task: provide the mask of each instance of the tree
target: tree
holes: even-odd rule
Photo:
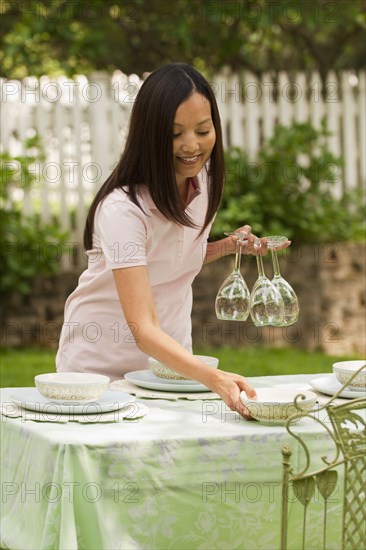
[[[89,73],[94,70],[112,71],[116,69],[141,75],[163,63],[179,60],[188,62],[211,75],[225,65],[235,71],[247,69],[257,74],[270,70],[318,70],[323,78],[329,69],[360,68],[365,66],[364,46],[365,16],[366,11],[365,0],[341,0],[331,2],[327,0],[243,0],[239,1],[191,0],[89,0],[23,0],[3,1],[1,6],[3,14],[2,59],[3,76],[10,78],[21,78],[28,75]]]

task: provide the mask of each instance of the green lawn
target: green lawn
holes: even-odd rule
[[[320,352],[310,352],[298,350],[293,348],[279,349],[273,349],[254,347],[246,348],[206,348],[196,349],[194,353],[217,356],[220,360],[220,367],[224,370],[238,373],[248,376],[286,374],[331,372],[333,361],[349,359],[351,357],[333,357],[327,356]],[[22,349],[15,349],[7,348],[2,350],[0,370],[0,387],[34,386],[34,376],[37,374],[55,371],[55,350],[30,348]]]

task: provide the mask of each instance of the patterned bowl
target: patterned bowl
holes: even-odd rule
[[[107,391],[110,381],[109,377],[102,375],[87,373],[61,372],[36,375],[34,379],[38,391],[45,397],[52,400],[73,401],[96,401]]]
[[[355,372],[359,370],[363,366],[365,367],[357,374],[348,387],[352,389],[364,389],[366,386],[366,360],[355,360],[353,361],[344,361],[335,363],[332,365],[334,373],[337,379],[342,385],[346,384]]]
[[[148,361],[149,367],[150,369],[156,377],[161,378],[173,380],[191,380],[190,378],[183,375],[172,370],[157,360],[149,356]],[[214,357],[198,355],[194,356],[207,365],[217,369],[219,363],[219,359]]]
[[[316,402],[317,396],[312,392],[299,389],[281,388],[260,388],[256,390],[258,398],[257,400],[248,398],[245,392],[241,392],[240,399],[249,411],[252,417],[260,421],[269,422],[285,422],[290,416],[295,415],[301,417],[301,410],[305,411],[311,409]],[[295,407],[294,400],[298,394],[304,395],[306,399],[298,399],[297,403],[301,409],[300,411]]]

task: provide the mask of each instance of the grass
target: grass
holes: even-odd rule
[[[247,347],[245,348],[236,348],[202,349],[196,352],[208,355],[214,355],[220,359],[220,366],[223,370],[238,373],[247,376],[277,375],[290,374],[307,374],[327,372],[332,372],[332,363],[351,358],[343,356],[331,357],[319,351],[313,351],[313,352],[291,348],[271,348]]]
[[[195,353],[205,355],[212,355],[218,357],[220,361],[220,367],[224,370],[242,374],[246,376],[276,375],[287,374],[307,374],[327,372],[331,372],[333,362],[351,358],[342,356],[333,357],[327,356],[320,352],[310,352],[292,348],[278,349],[272,349],[256,347],[238,348],[223,348],[205,348],[195,349]],[[0,387],[23,387],[34,386],[34,376],[37,374],[55,371],[55,351],[47,349],[27,348],[22,349],[4,348],[1,353],[0,374]]]
[[[55,371],[55,358],[56,352],[52,350],[40,348],[23,348],[21,349],[5,348],[1,351],[0,374],[0,387],[21,387],[34,386],[34,375]]]

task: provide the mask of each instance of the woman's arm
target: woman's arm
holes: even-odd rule
[[[161,329],[158,320],[147,270],[145,266],[140,266],[112,270],[120,301],[127,323],[134,327],[134,338],[139,349],[147,355],[155,358],[174,370],[200,382],[208,387],[214,392],[218,393],[230,409],[234,410],[247,417],[247,412],[240,400],[240,393],[243,389],[250,397],[255,396],[255,391],[243,376],[211,368],[201,362]]]

